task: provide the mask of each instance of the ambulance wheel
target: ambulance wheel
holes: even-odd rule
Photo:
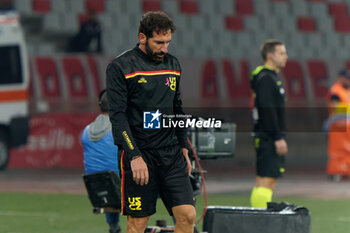
[[[9,158],[9,149],[7,141],[7,138],[5,133],[0,131],[0,170],[4,170],[7,166]]]

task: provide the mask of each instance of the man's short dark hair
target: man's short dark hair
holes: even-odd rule
[[[105,89],[101,91],[98,97],[98,102],[100,109],[102,113],[107,113],[108,111],[108,98],[106,89]]]
[[[264,61],[266,61],[268,52],[269,53],[274,53],[276,45],[283,45],[283,42],[279,40],[273,39],[268,39],[270,40],[266,40],[261,47],[260,52],[262,57]]]
[[[145,34],[147,38],[149,38],[153,37],[153,32],[159,33],[164,32],[168,32],[166,31],[171,30],[171,34],[175,32],[176,28],[173,21],[168,15],[163,12],[158,11],[156,12],[148,12],[143,15],[140,21],[139,26],[139,33],[141,33]]]

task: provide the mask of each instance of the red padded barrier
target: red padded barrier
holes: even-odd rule
[[[294,60],[288,60],[286,66],[283,70],[283,74],[285,78],[285,86],[288,97],[292,99],[295,98],[306,98],[305,83],[303,71],[299,62],[300,61]]]
[[[328,78],[328,74],[326,65],[325,61],[321,60],[308,60],[307,63],[308,70],[311,82],[311,85],[314,93],[314,97],[317,98],[325,98],[326,95],[328,91],[327,82]]]
[[[57,67],[55,61],[50,57],[36,57],[34,60],[36,71],[37,69],[38,78],[39,78],[42,90],[42,93],[44,97],[59,97],[61,96],[61,92],[59,83],[59,79]]]
[[[64,72],[67,83],[69,92],[71,97],[81,97],[83,98],[88,96],[87,86],[84,67],[83,66],[79,58],[77,57],[63,57],[62,60],[63,74]]]
[[[240,81],[237,81],[235,70],[233,65],[230,60],[226,59],[222,60],[222,67],[224,76],[226,80],[226,85],[229,97],[245,97],[249,98],[250,96],[250,90],[249,73],[249,69],[248,62],[245,60],[241,60],[239,64],[240,66]]]
[[[213,60],[209,60],[205,61],[203,70],[201,78],[201,97],[206,98],[218,97],[218,92],[217,81],[216,72],[215,61]]]

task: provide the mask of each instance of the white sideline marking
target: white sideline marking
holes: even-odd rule
[[[26,212],[12,211],[0,211],[0,216],[12,216],[29,217],[56,217],[59,216],[55,213],[30,213]]]

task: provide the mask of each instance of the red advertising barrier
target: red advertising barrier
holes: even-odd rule
[[[97,115],[98,114],[89,113],[85,114],[45,114],[31,117],[30,124],[30,135],[26,146],[18,149],[12,149],[11,152],[8,168],[49,168],[56,167],[79,168],[83,168],[83,154],[80,137],[85,126],[94,120]]]

